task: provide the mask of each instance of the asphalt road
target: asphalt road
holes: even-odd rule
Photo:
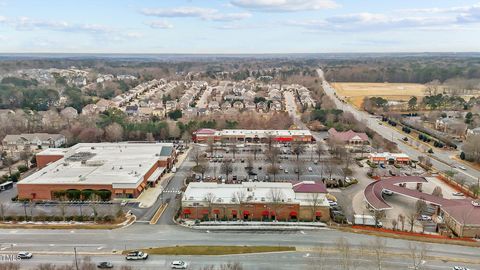
[[[335,89],[325,80],[322,69],[318,69],[317,72],[321,80],[325,92],[335,103],[338,108],[344,111],[351,112],[356,118],[358,120],[365,123],[370,128],[386,139],[397,143],[399,149],[417,161],[419,156],[431,156],[433,167],[440,171],[452,170],[452,165],[456,167],[455,170],[464,175],[467,183],[477,183],[480,173],[479,171],[458,162],[450,158],[450,156],[456,154],[453,152],[449,152],[436,149],[434,151],[439,152],[432,155],[417,150],[404,143],[402,139],[406,136],[398,131],[383,124],[378,124],[382,120],[363,111],[360,111],[348,103],[343,103],[335,94]],[[466,166],[466,171],[457,168],[460,166]]]
[[[344,259],[341,254],[326,254],[306,252],[287,252],[283,253],[261,254],[218,256],[167,256],[151,255],[147,261],[126,261],[122,255],[89,256],[91,263],[97,264],[104,261],[110,261],[117,269],[123,266],[129,266],[135,269],[170,269],[170,263],[174,260],[183,260],[189,264],[189,269],[200,269],[207,266],[213,265],[218,266],[224,264],[239,262],[246,269],[313,269],[334,269],[341,265]],[[29,260],[25,260],[17,263],[24,269],[31,269],[40,264],[54,263],[57,265],[72,265],[74,261],[74,256],[70,255],[39,255]],[[413,264],[404,258],[386,257],[381,260],[384,269],[408,269]],[[376,267],[375,263],[378,261],[373,258],[365,256],[349,258],[351,263],[356,269],[371,269]],[[451,269],[456,264],[439,260],[432,260],[428,259],[423,263],[424,269]],[[467,266],[474,270],[474,265],[462,264],[462,266]],[[78,255],[77,261],[81,262],[84,257]]]

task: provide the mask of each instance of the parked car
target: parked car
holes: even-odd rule
[[[187,269],[188,267],[188,263],[183,261],[173,261],[171,264],[171,269]]]
[[[126,256],[126,260],[144,260],[148,259],[148,254],[141,251],[135,251],[128,253]]]
[[[108,269],[113,268],[113,264],[110,262],[101,262],[97,264],[97,268],[104,269]]]
[[[462,170],[466,170],[466,167],[462,166],[458,166],[458,168]]]
[[[403,138],[404,141],[408,141],[408,138],[406,137]]]
[[[31,259],[33,256],[33,254],[29,252],[23,251],[22,251],[18,253],[17,256],[18,258],[23,259]]]
[[[451,269],[456,270],[471,270],[468,268],[459,266],[455,266]]]
[[[308,167],[308,171],[311,172],[313,171],[313,168],[312,167]]]
[[[334,201],[328,200],[328,202],[330,206],[330,207],[337,206],[338,206],[338,203]]]
[[[314,162],[314,164],[318,164],[318,160],[314,160],[313,164]]]
[[[463,196],[465,195],[461,192],[455,192],[451,194],[454,196]]]
[[[431,216],[425,215],[420,215],[418,218],[418,220],[425,221],[430,221],[432,220]]]
[[[285,174],[289,173],[288,169],[286,169],[285,168],[284,173],[287,173]]]
[[[386,167],[382,162],[381,164],[378,165],[383,169],[387,168]]]

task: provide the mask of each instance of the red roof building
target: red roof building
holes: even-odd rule
[[[344,132],[339,132],[335,129],[331,127],[328,131],[329,137],[330,138],[343,143],[351,145],[355,145],[368,144],[369,142],[368,137],[366,133],[358,133],[351,130]]]

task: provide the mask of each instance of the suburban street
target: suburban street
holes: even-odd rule
[[[411,147],[403,142],[402,138],[406,136],[398,131],[385,125],[378,123],[382,120],[374,116],[362,111],[360,111],[350,104],[342,102],[335,93],[335,89],[325,80],[322,69],[317,69],[318,75],[322,81],[322,85],[325,92],[335,103],[338,108],[351,113],[356,117],[358,121],[364,122],[368,127],[375,131],[383,137],[397,144],[399,149],[417,161],[419,156],[431,156],[433,167],[440,171],[444,171],[451,170],[453,165],[458,173],[465,175],[466,183],[477,183],[480,172],[455,160],[449,157],[455,153],[436,150],[439,153],[431,154],[423,153],[420,151]],[[457,168],[460,166],[466,166],[466,171]]]

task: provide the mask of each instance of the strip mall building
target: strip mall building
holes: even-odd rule
[[[260,220],[264,221],[268,220],[291,221],[327,221],[330,219],[329,208],[329,204],[326,198],[327,190],[322,182],[304,181],[293,183],[267,182],[245,182],[241,184],[224,184],[195,182],[189,184],[182,198],[182,208],[181,217],[185,219],[218,220]]]
[[[240,142],[244,143],[247,142],[267,142],[271,138],[279,142],[289,142],[293,141],[310,142],[314,141],[314,138],[309,130],[244,130],[236,129],[238,130],[228,129],[223,130],[207,129],[201,129],[193,132],[193,141],[198,142],[205,142],[210,140],[217,141]]]
[[[176,152],[172,144],[168,143],[82,143],[69,148],[51,148],[36,155],[38,171],[22,180],[17,185],[19,199],[42,200],[51,200],[60,199],[58,194],[66,194],[67,200],[89,200],[95,198],[83,198],[85,196],[97,193],[109,194],[108,198],[136,198],[149,186],[154,186],[167,169],[172,167],[176,157]]]

